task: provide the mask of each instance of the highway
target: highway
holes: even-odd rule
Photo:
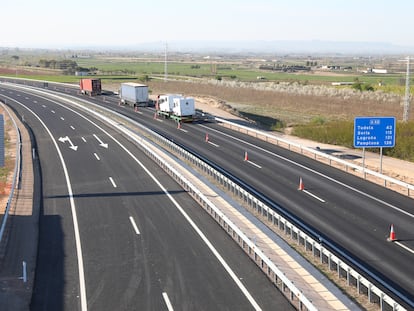
[[[414,268],[412,264],[414,257],[414,242],[412,229],[414,224],[414,200],[341,171],[279,147],[233,131],[228,130],[216,124],[183,124],[180,130],[171,120],[153,120],[154,111],[148,108],[140,108],[139,113],[134,112],[131,107],[118,106],[116,98],[106,97],[105,101],[100,97],[87,99],[128,116],[209,160],[246,183],[307,225],[315,229],[323,242],[338,246],[397,290],[414,306]],[[391,223],[398,229],[399,243],[389,243],[386,239],[389,235]],[[303,178],[307,192],[297,192],[299,178]],[[247,150],[250,161],[244,161],[244,155]],[[205,142],[205,134],[208,133],[210,144]],[[65,90],[75,95],[76,91]]]
[[[32,310],[182,310],[268,310],[278,308],[289,310],[293,308],[238,246],[219,229],[218,225],[200,209],[189,195],[135,146],[117,132],[80,111],[66,107],[55,100],[15,89],[0,84],[0,96],[23,117],[35,134],[41,167],[43,196],[39,224],[39,239],[35,286],[32,299]],[[211,243],[240,281],[235,282],[230,273],[207,245],[206,238]],[[204,235],[205,239],[197,233],[184,217],[180,209],[187,213]]]

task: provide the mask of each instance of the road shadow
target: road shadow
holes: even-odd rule
[[[331,155],[337,157],[341,159],[348,160],[354,160],[359,159],[362,157],[357,155],[352,154],[344,153],[342,151],[334,149],[316,147],[315,149],[326,154]]]
[[[148,191],[146,192],[121,192],[115,193],[117,192],[109,193],[91,193],[77,194],[73,194],[73,198],[80,198],[101,197],[113,197],[134,196],[148,196],[165,195],[165,192],[161,191]],[[46,196],[43,198],[52,199],[69,198],[69,194],[64,194],[60,195]],[[168,191],[169,194],[173,195],[183,193],[187,191],[183,190],[175,190],[173,191]]]

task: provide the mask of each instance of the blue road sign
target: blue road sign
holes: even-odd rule
[[[395,117],[356,117],[354,121],[354,147],[358,148],[387,147],[395,147],[395,139],[396,121]]]

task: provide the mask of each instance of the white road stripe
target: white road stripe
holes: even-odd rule
[[[75,127],[71,125],[70,128],[73,130],[75,130]]]
[[[64,117],[60,117],[60,118],[63,122],[65,120]]]
[[[53,110],[50,111],[54,114],[55,114],[55,111]]]
[[[129,217],[129,218],[132,225],[137,235],[141,234],[140,233],[140,231],[139,231],[137,226],[132,216]]]
[[[216,147],[219,147],[219,145],[211,142],[209,140],[208,143]]]
[[[94,155],[98,161],[100,160],[99,156],[95,153],[94,154]]]
[[[302,190],[302,191],[318,200],[323,203],[327,202],[326,201],[315,195],[307,190]]]
[[[45,108],[46,108],[46,105],[43,104],[42,107]]]
[[[109,177],[109,179],[112,184],[114,188],[117,188],[117,186],[114,181],[112,177]]]
[[[162,295],[167,306],[168,311],[172,311],[174,310],[170,301],[166,292],[163,292]]]
[[[408,247],[397,241],[393,242],[398,245],[408,251],[412,253],[413,254],[414,254],[414,250],[413,250]]]
[[[85,138],[83,137],[80,138],[84,141],[83,142],[87,143],[85,142],[87,142]]]
[[[261,166],[249,160],[246,161],[251,164],[260,169],[263,168]]]
[[[186,133],[188,133],[188,130],[187,130],[180,128],[180,130]]]

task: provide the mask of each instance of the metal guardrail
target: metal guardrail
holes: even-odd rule
[[[304,154],[304,151],[313,154],[315,159],[318,156],[324,158],[328,161],[330,166],[332,166],[332,162],[345,166],[345,172],[351,169],[362,173],[363,176],[366,180],[366,175],[370,175],[378,178],[384,181],[384,186],[387,187],[387,182],[390,184],[395,184],[407,190],[407,196],[410,196],[412,191],[414,190],[414,185],[405,182],[363,167],[343,160],[331,155],[313,149],[270,134],[264,132],[256,129],[245,126],[220,118],[216,117],[215,120],[220,123],[226,124],[232,129],[236,128],[240,130],[246,131],[247,134],[252,133],[258,138],[263,136],[267,142],[275,141],[277,145],[282,144],[286,145],[290,151],[292,147],[293,147],[300,151],[301,154]]]
[[[15,190],[18,186],[18,178],[20,177],[21,161],[21,144],[22,144],[20,132],[16,123],[8,109],[3,102],[0,101],[0,103],[8,114],[14,125],[17,134],[16,149],[16,155],[15,164],[11,189],[6,206],[6,208],[0,230],[0,244],[2,243],[4,234],[6,227],[10,209],[13,198],[14,198]]]

